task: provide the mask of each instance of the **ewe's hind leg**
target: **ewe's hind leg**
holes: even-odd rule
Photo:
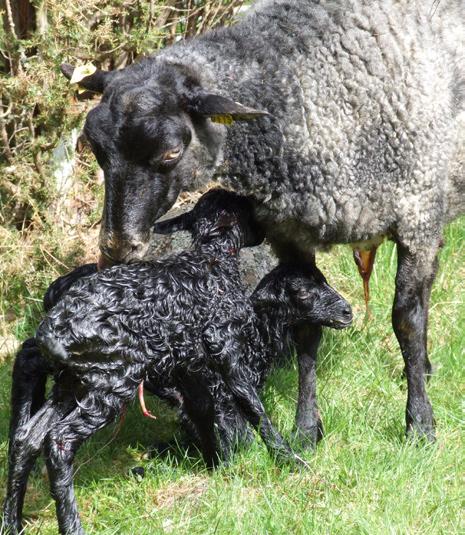
[[[295,337],[299,370],[299,388],[296,415],[296,436],[298,440],[303,446],[314,447],[323,435],[323,428],[317,405],[316,390],[316,369],[317,353],[322,334],[322,330],[321,326],[313,325],[296,328]]]
[[[28,477],[36,459],[40,452],[45,436],[69,407],[65,404],[55,404],[52,400],[48,400],[36,414],[23,425],[17,429],[13,441],[10,445],[9,458],[7,490],[4,506],[2,528],[1,533],[15,534],[21,532],[21,518]]]
[[[423,436],[432,441],[435,437],[433,413],[426,391],[426,374],[430,372],[431,366],[427,357],[427,328],[429,299],[432,285],[437,269],[437,255],[438,247],[431,244],[431,249],[423,254],[413,254],[405,247],[398,243],[398,264],[396,280],[396,289],[393,310],[393,327],[401,348],[404,360],[408,386],[408,395],[406,412],[407,434]]]
[[[56,509],[60,535],[84,535],[84,531],[81,525],[74,493],[73,482],[73,469],[72,464],[76,453],[81,444],[88,438],[111,422],[121,411],[124,401],[114,396],[93,392],[79,402],[79,406],[49,432],[45,440],[44,448],[52,495],[56,503]]]

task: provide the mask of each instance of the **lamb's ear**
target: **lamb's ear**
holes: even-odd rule
[[[153,229],[155,233],[162,234],[168,234],[179,231],[190,231],[192,224],[192,219],[191,212],[187,212],[175,217],[154,223]]]
[[[233,227],[233,226],[237,224],[237,220],[236,216],[225,211],[221,211],[213,227],[213,230],[225,229],[229,229]]]
[[[103,93],[106,86],[114,75],[114,71],[103,71],[97,68],[93,73],[83,77],[76,81],[81,88],[97,93]],[[62,74],[68,79],[72,81],[75,73],[75,67],[69,64],[62,64],[60,67]]]
[[[235,121],[250,121],[269,114],[268,112],[248,107],[245,106],[228,98],[219,95],[200,92],[189,102],[189,108],[191,112],[210,118],[212,121],[227,125],[231,124]]]
[[[250,297],[253,304],[254,308],[259,309],[270,309],[278,307],[282,304],[282,297],[276,292],[272,290],[268,284],[263,286],[259,285]]]

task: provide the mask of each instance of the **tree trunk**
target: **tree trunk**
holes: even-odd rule
[[[27,39],[36,28],[36,15],[34,6],[32,4],[31,0],[0,0],[0,4],[1,8],[4,13],[4,26],[13,37],[19,39]]]

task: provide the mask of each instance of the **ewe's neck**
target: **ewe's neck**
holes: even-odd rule
[[[208,32],[204,35],[186,41],[182,41],[166,48],[159,52],[156,56],[169,62],[184,65],[195,72],[204,88],[213,93],[218,93],[238,101],[243,100],[243,81],[251,76],[251,68],[258,76],[258,69],[255,65],[254,48],[250,43],[244,43],[247,48],[247,55],[243,50],[239,51],[237,41],[234,37],[235,27],[222,28],[219,32]],[[255,105],[259,106],[260,95],[256,95],[256,101],[251,102],[250,98],[254,95],[247,95],[247,105],[251,106]]]

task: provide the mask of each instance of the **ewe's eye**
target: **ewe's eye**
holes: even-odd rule
[[[175,148],[165,152],[162,156],[162,162],[165,164],[169,164],[174,162],[179,159],[182,153],[182,147],[178,147],[176,148]]]

